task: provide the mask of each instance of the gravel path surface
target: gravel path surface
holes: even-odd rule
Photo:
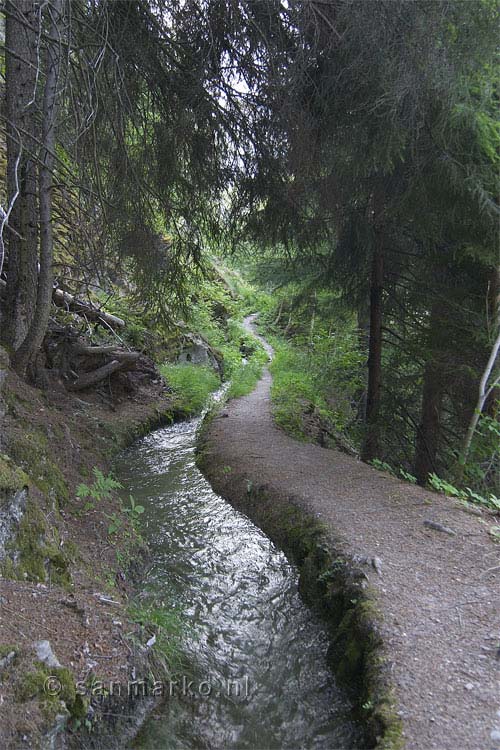
[[[294,501],[327,524],[337,538],[340,534],[353,555],[379,559],[379,572],[367,565],[370,582],[376,588],[384,618],[383,635],[400,709],[407,748],[423,750],[500,750],[500,545],[494,542],[487,529],[500,522],[488,513],[476,516],[451,499],[397,480],[339,452],[296,441],[273,425],[270,398],[271,375],[266,371],[253,393],[230,403],[213,422],[208,433],[208,451],[220,465],[226,465],[255,484],[265,485],[273,493],[293,495]],[[246,323],[252,328],[253,316]]]

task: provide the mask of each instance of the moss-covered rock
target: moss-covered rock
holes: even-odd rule
[[[13,652],[17,652],[18,648],[17,644],[13,644],[9,643],[10,644],[4,644],[0,645],[0,659],[8,655]]]
[[[44,582],[50,578],[51,583],[67,586],[71,583],[69,566],[75,552],[75,548],[67,545],[61,547],[56,527],[53,526],[49,529],[44,515],[36,503],[30,499],[20,522],[18,532],[8,545],[9,556],[2,562],[2,572],[5,577],[21,580],[38,581]]]
[[[28,475],[5,454],[0,454],[0,496],[15,492],[30,484]]]

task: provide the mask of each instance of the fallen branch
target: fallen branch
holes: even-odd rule
[[[125,350],[113,345],[88,346],[77,341],[72,348],[74,353],[79,356],[87,357],[109,355],[112,359],[121,361],[125,365],[135,364],[141,354],[138,352]]]
[[[77,299],[75,296],[56,287],[53,292],[52,299],[55,305],[68,311],[85,317],[91,321],[101,322],[112,329],[125,327],[125,321],[117,316],[105,312],[90,304]],[[0,278],[0,291],[5,290],[7,283],[5,280]]]
[[[113,328],[120,328],[125,326],[125,321],[118,317],[100,310],[92,305],[79,300],[73,295],[58,288],[53,291],[53,302],[58,306],[76,314],[83,315],[89,320],[103,322]]]
[[[113,356],[113,358],[119,361],[122,365],[122,369],[124,370],[133,368],[140,356],[139,352],[120,351],[116,351]]]

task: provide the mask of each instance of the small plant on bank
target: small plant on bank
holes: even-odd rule
[[[132,495],[129,495],[129,500],[130,504],[128,507],[121,504],[121,513],[128,517],[133,529],[136,530],[137,524],[141,515],[143,514],[145,510],[144,506],[136,503]],[[117,533],[122,528],[124,520],[124,516],[116,512],[111,514],[105,514],[110,521],[108,528],[108,535],[112,535]]]
[[[108,535],[110,536],[116,534],[121,528],[123,524],[123,518],[121,518],[119,514],[115,512],[111,514],[106,514],[106,516],[110,522],[108,526]]]
[[[106,476],[97,467],[93,467],[93,472],[95,480],[91,486],[84,483],[79,484],[76,491],[77,498],[89,498],[83,508],[84,511],[93,510],[97,502],[110,498],[113,491],[123,487],[110,473]]]
[[[87,512],[95,509],[97,503],[103,500],[111,498],[113,491],[120,489],[124,486],[110,474],[106,476],[95,466],[93,472],[95,480],[91,486],[81,482],[77,489],[76,494],[77,498],[89,498],[83,507],[83,512]],[[136,530],[137,522],[145,510],[144,506],[136,503],[132,495],[129,495],[129,505],[125,506],[120,500],[120,511],[105,514],[110,522],[108,526],[108,535],[114,535],[122,528],[124,521],[124,517],[128,518],[134,530]]]
[[[129,495],[129,499],[130,503],[129,507],[122,506],[123,513],[126,513],[131,521],[132,525],[135,525],[145,510],[144,506],[140,504],[136,504],[132,495]]]
[[[369,463],[375,468],[381,471],[385,471],[398,478],[400,478],[413,484],[417,484],[417,480],[415,476],[401,467],[397,469],[393,467],[389,464],[385,462],[378,459],[374,459]]]
[[[468,502],[488,508],[496,511],[500,511],[500,498],[491,493],[485,496],[478,493],[467,487],[463,489],[458,488],[446,480],[441,478],[434,473],[431,473],[428,480],[429,484],[433,489],[450,497],[453,497],[463,502]],[[389,464],[378,459],[374,459],[369,463],[375,468],[381,471],[385,471],[398,478],[401,478],[414,484],[416,483],[416,478],[411,474],[401,468],[397,469]]]

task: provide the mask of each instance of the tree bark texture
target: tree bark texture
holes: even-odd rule
[[[5,7],[6,15],[6,101],[7,123],[7,189],[9,202],[15,194],[19,181],[19,194],[11,212],[7,234],[7,260],[6,267],[8,280],[5,313],[1,335],[3,341],[14,349],[20,345],[26,334],[34,316],[37,283],[38,226],[36,148],[34,137],[36,132],[34,112],[36,87],[37,55],[36,31],[38,20],[34,0],[8,0]]]
[[[429,354],[425,367],[420,421],[417,429],[415,450],[414,473],[420,485],[424,485],[428,482],[429,474],[437,471],[437,461],[441,435],[442,406],[444,394],[445,377],[443,371],[442,330],[442,324],[447,314],[446,305],[440,300],[436,300],[433,304],[431,310],[428,337]]]
[[[42,111],[42,144],[39,180],[40,242],[40,258],[35,313],[26,336],[14,357],[13,364],[17,371],[24,374],[29,363],[36,355],[42,344],[47,328],[53,289],[53,267],[52,194],[55,142],[55,129],[58,109],[57,90],[59,84],[62,52],[61,45],[57,40],[61,38],[62,0],[52,0],[50,7],[50,28],[47,40],[46,57],[46,76],[44,88]]]
[[[372,257],[370,287],[370,324],[368,370],[368,379],[366,403],[366,430],[364,443],[362,449],[362,460],[369,461],[377,457],[380,452],[380,428],[379,419],[382,377],[382,334],[383,310],[384,256],[385,233],[382,216],[384,209],[384,189],[379,185],[374,197],[374,243]]]

